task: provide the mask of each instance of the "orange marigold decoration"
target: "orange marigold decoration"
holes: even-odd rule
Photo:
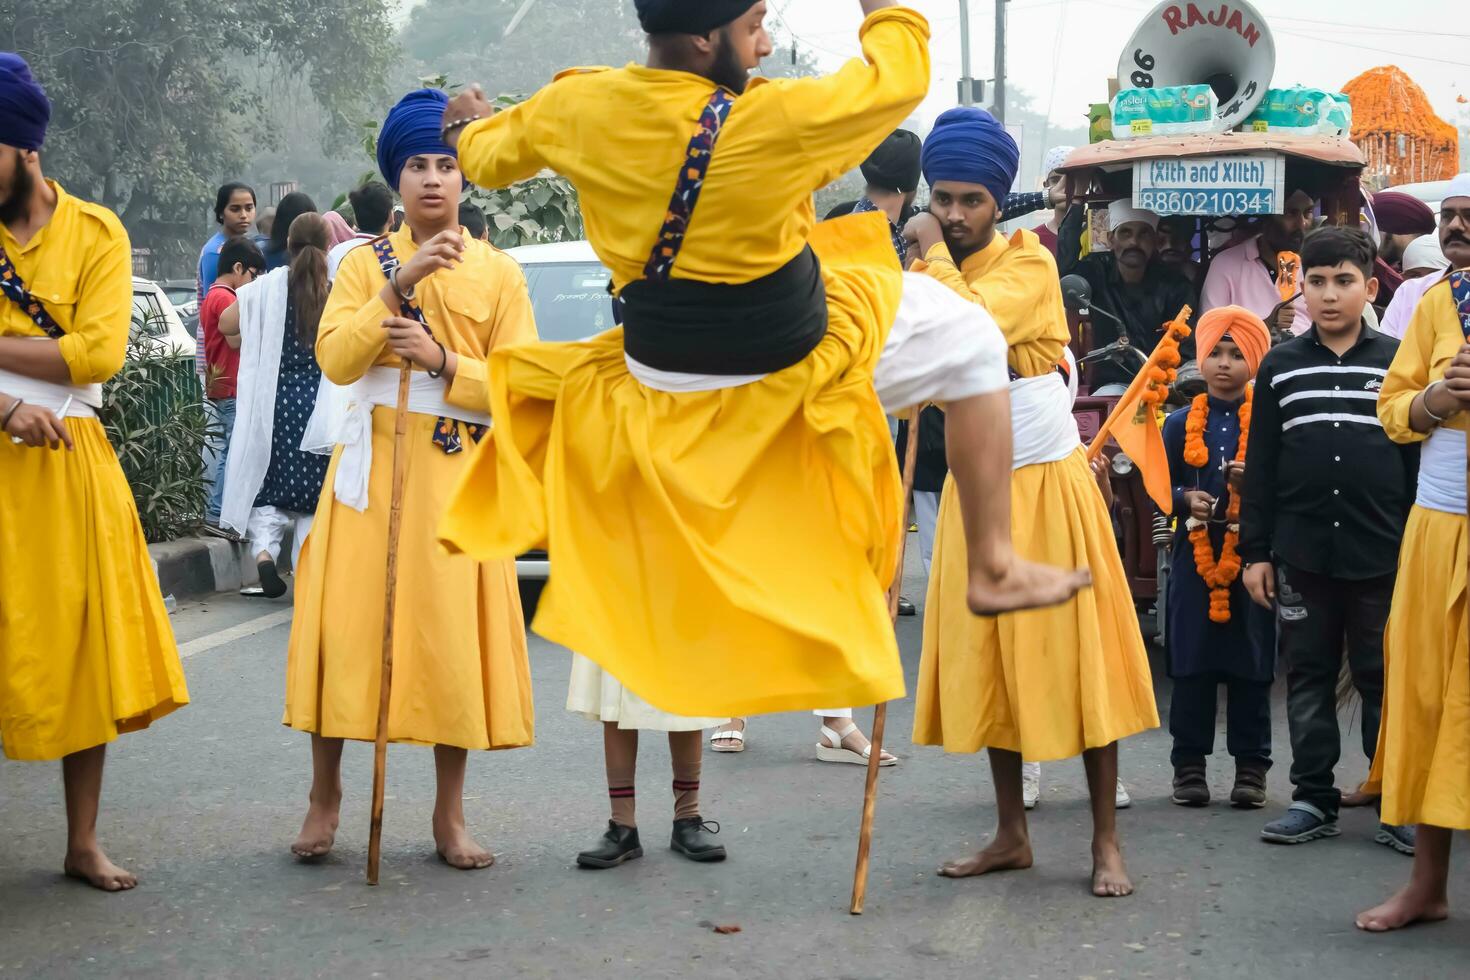
[[[1351,138],[1368,159],[1368,176],[1379,186],[1392,186],[1405,183],[1449,179],[1459,171],[1458,131],[1455,126],[1436,116],[1423,90],[1403,71],[1393,65],[1370,69],[1348,82],[1341,90],[1350,97],[1353,116]]]
[[[1230,498],[1226,513],[1227,529],[1220,553],[1216,558],[1210,538],[1208,522],[1190,517],[1185,521],[1189,539],[1193,547],[1196,570],[1210,590],[1209,618],[1214,622],[1224,624],[1231,620],[1230,590],[1240,573],[1242,564],[1238,554],[1240,495],[1227,489]],[[1206,392],[1194,397],[1186,422],[1184,461],[1193,468],[1203,468],[1209,464],[1209,452],[1204,440],[1209,411],[1209,397]],[[1234,462],[1243,463],[1246,456],[1252,408],[1253,388],[1247,387],[1244,402],[1239,410],[1240,434]]]

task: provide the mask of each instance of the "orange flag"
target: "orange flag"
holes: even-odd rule
[[[1172,489],[1167,458],[1159,421],[1158,408],[1164,401],[1180,363],[1179,342],[1192,332],[1187,323],[1191,310],[1187,305],[1166,328],[1163,337],[1123,396],[1113,409],[1088,448],[1088,459],[1095,459],[1111,436],[1139,469],[1147,492],[1163,514],[1172,514]]]
[[[1142,390],[1133,394],[1120,420],[1110,433],[1141,473],[1146,490],[1164,515],[1172,512],[1172,487],[1168,462],[1156,408],[1152,403],[1144,400]]]

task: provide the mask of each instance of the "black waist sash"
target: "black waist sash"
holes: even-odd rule
[[[621,293],[625,352],[637,362],[657,370],[715,375],[767,374],[776,372],[802,361],[819,343],[827,331],[827,300],[819,261],[809,246],[786,265],[765,277],[742,284],[708,283],[685,279],[641,280],[629,283]]]

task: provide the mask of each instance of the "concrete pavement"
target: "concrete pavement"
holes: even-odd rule
[[[286,852],[303,814],[309,771],[308,738],[280,726],[289,604],[225,596],[184,606],[175,618],[194,703],[151,730],[119,740],[110,756],[101,830],[111,856],[143,878],[137,892],[111,897],[60,877],[65,829],[57,766],[0,762],[0,977],[672,977],[727,978],[1062,977],[1457,977],[1470,961],[1470,858],[1461,838],[1452,879],[1459,905],[1451,922],[1382,937],[1354,931],[1351,915],[1386,896],[1408,873],[1409,860],[1372,843],[1373,815],[1345,810],[1342,838],[1289,848],[1259,843],[1259,826],[1289,800],[1284,710],[1276,704],[1278,766],[1271,773],[1272,808],[1260,813],[1169,805],[1168,736],[1159,730],[1124,743],[1121,768],[1136,802],[1120,821],[1138,893],[1130,899],[1098,900],[1087,893],[1088,817],[1080,761],[1045,765],[1042,802],[1031,818],[1038,865],[1031,871],[957,882],[935,876],[939,861],[981,846],[995,817],[984,759],[910,746],[911,703],[892,706],[889,746],[904,762],[883,774],[867,915],[847,916],[863,770],[814,761],[815,719],[797,714],[755,719],[744,755],[705,755],[705,816],[720,821],[731,859],[722,865],[694,865],[670,853],[665,844],[671,805],[667,748],[661,735],[644,735],[638,789],[646,858],[610,872],[578,871],[572,857],[606,826],[606,799],[598,728],[563,711],[569,654],[533,637],[538,745],[528,750],[472,755],[466,807],[473,831],[498,854],[494,869],[456,872],[436,861],[428,826],[434,785],[429,751],[405,746],[391,750],[382,887],[363,885],[372,749],[352,744],[345,755],[343,825],[333,857],[320,866],[300,866]],[[1355,733],[1345,736],[1340,782],[1353,784],[1366,769]],[[899,627],[911,683],[918,662],[919,619]],[[1228,794],[1230,771],[1222,734],[1210,779],[1217,798]],[[715,924],[740,925],[738,935],[716,935]]]

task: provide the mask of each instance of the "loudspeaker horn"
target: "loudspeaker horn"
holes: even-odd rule
[[[1155,88],[1209,83],[1218,99],[1215,129],[1222,132],[1238,125],[1256,108],[1270,86],[1276,59],[1273,37],[1262,15],[1246,0],[1179,2],[1164,0],[1143,19],[1119,58],[1118,79],[1123,88]]]

